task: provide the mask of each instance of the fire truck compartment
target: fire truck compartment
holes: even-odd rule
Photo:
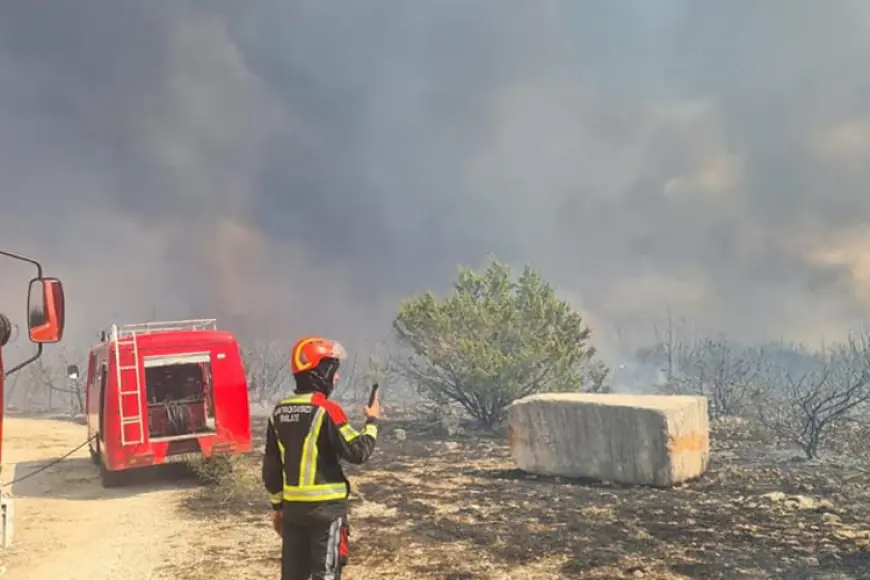
[[[214,392],[209,352],[166,356],[153,356],[144,358],[148,429],[150,441],[188,438],[215,432]]]

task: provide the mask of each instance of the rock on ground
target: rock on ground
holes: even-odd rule
[[[555,393],[530,396],[514,403],[509,409],[508,420],[511,452],[519,468],[530,473],[577,478],[587,478],[633,484],[667,487],[699,476],[708,468],[710,451],[707,400],[702,397],[666,395],[642,395]]]

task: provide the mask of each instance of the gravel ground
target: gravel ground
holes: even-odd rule
[[[505,444],[499,439],[471,436],[442,437],[416,430],[414,424],[385,424],[378,451],[367,466],[348,470],[357,492],[352,509],[352,555],[345,579],[439,578],[456,580],[491,579],[623,578],[732,580],[751,579],[870,579],[870,499],[866,473],[860,465],[834,460],[807,462],[752,436],[740,421],[718,423],[713,429],[714,463],[704,478],[669,491],[536,477],[515,470]],[[279,539],[268,527],[264,501],[256,483],[258,460],[254,458],[236,467],[246,483],[236,489],[206,488],[190,495],[183,505],[189,517],[212,527],[223,542],[219,549],[211,538],[200,551],[212,550],[210,561],[173,570],[179,579],[202,579],[218,574],[236,579],[257,578],[277,572]],[[406,440],[396,440],[394,428],[406,429]]]

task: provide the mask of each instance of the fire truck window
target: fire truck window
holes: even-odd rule
[[[149,403],[160,403],[170,401],[181,401],[197,399],[203,400],[205,393],[205,377],[199,364],[190,363],[146,368],[146,381]]]
[[[85,377],[86,385],[91,388],[96,381],[96,357],[95,353],[90,353],[89,358],[87,372],[86,379]]]
[[[145,368],[145,377],[148,406],[150,438],[169,437],[193,434],[210,431],[214,428],[212,401],[211,369],[209,363],[185,363]]]

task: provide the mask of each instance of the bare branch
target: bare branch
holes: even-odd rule
[[[250,342],[243,350],[243,355],[249,391],[253,400],[260,404],[273,403],[284,394],[292,389],[288,367],[289,363],[288,350],[278,343],[272,342]]]
[[[807,458],[814,458],[818,456],[833,428],[848,420],[851,412],[870,401],[870,343],[865,336],[851,336],[846,344],[826,348],[815,358],[815,368],[796,373],[780,367],[766,377],[773,387],[771,403],[759,409],[759,415],[763,422],[781,436],[800,446]]]

